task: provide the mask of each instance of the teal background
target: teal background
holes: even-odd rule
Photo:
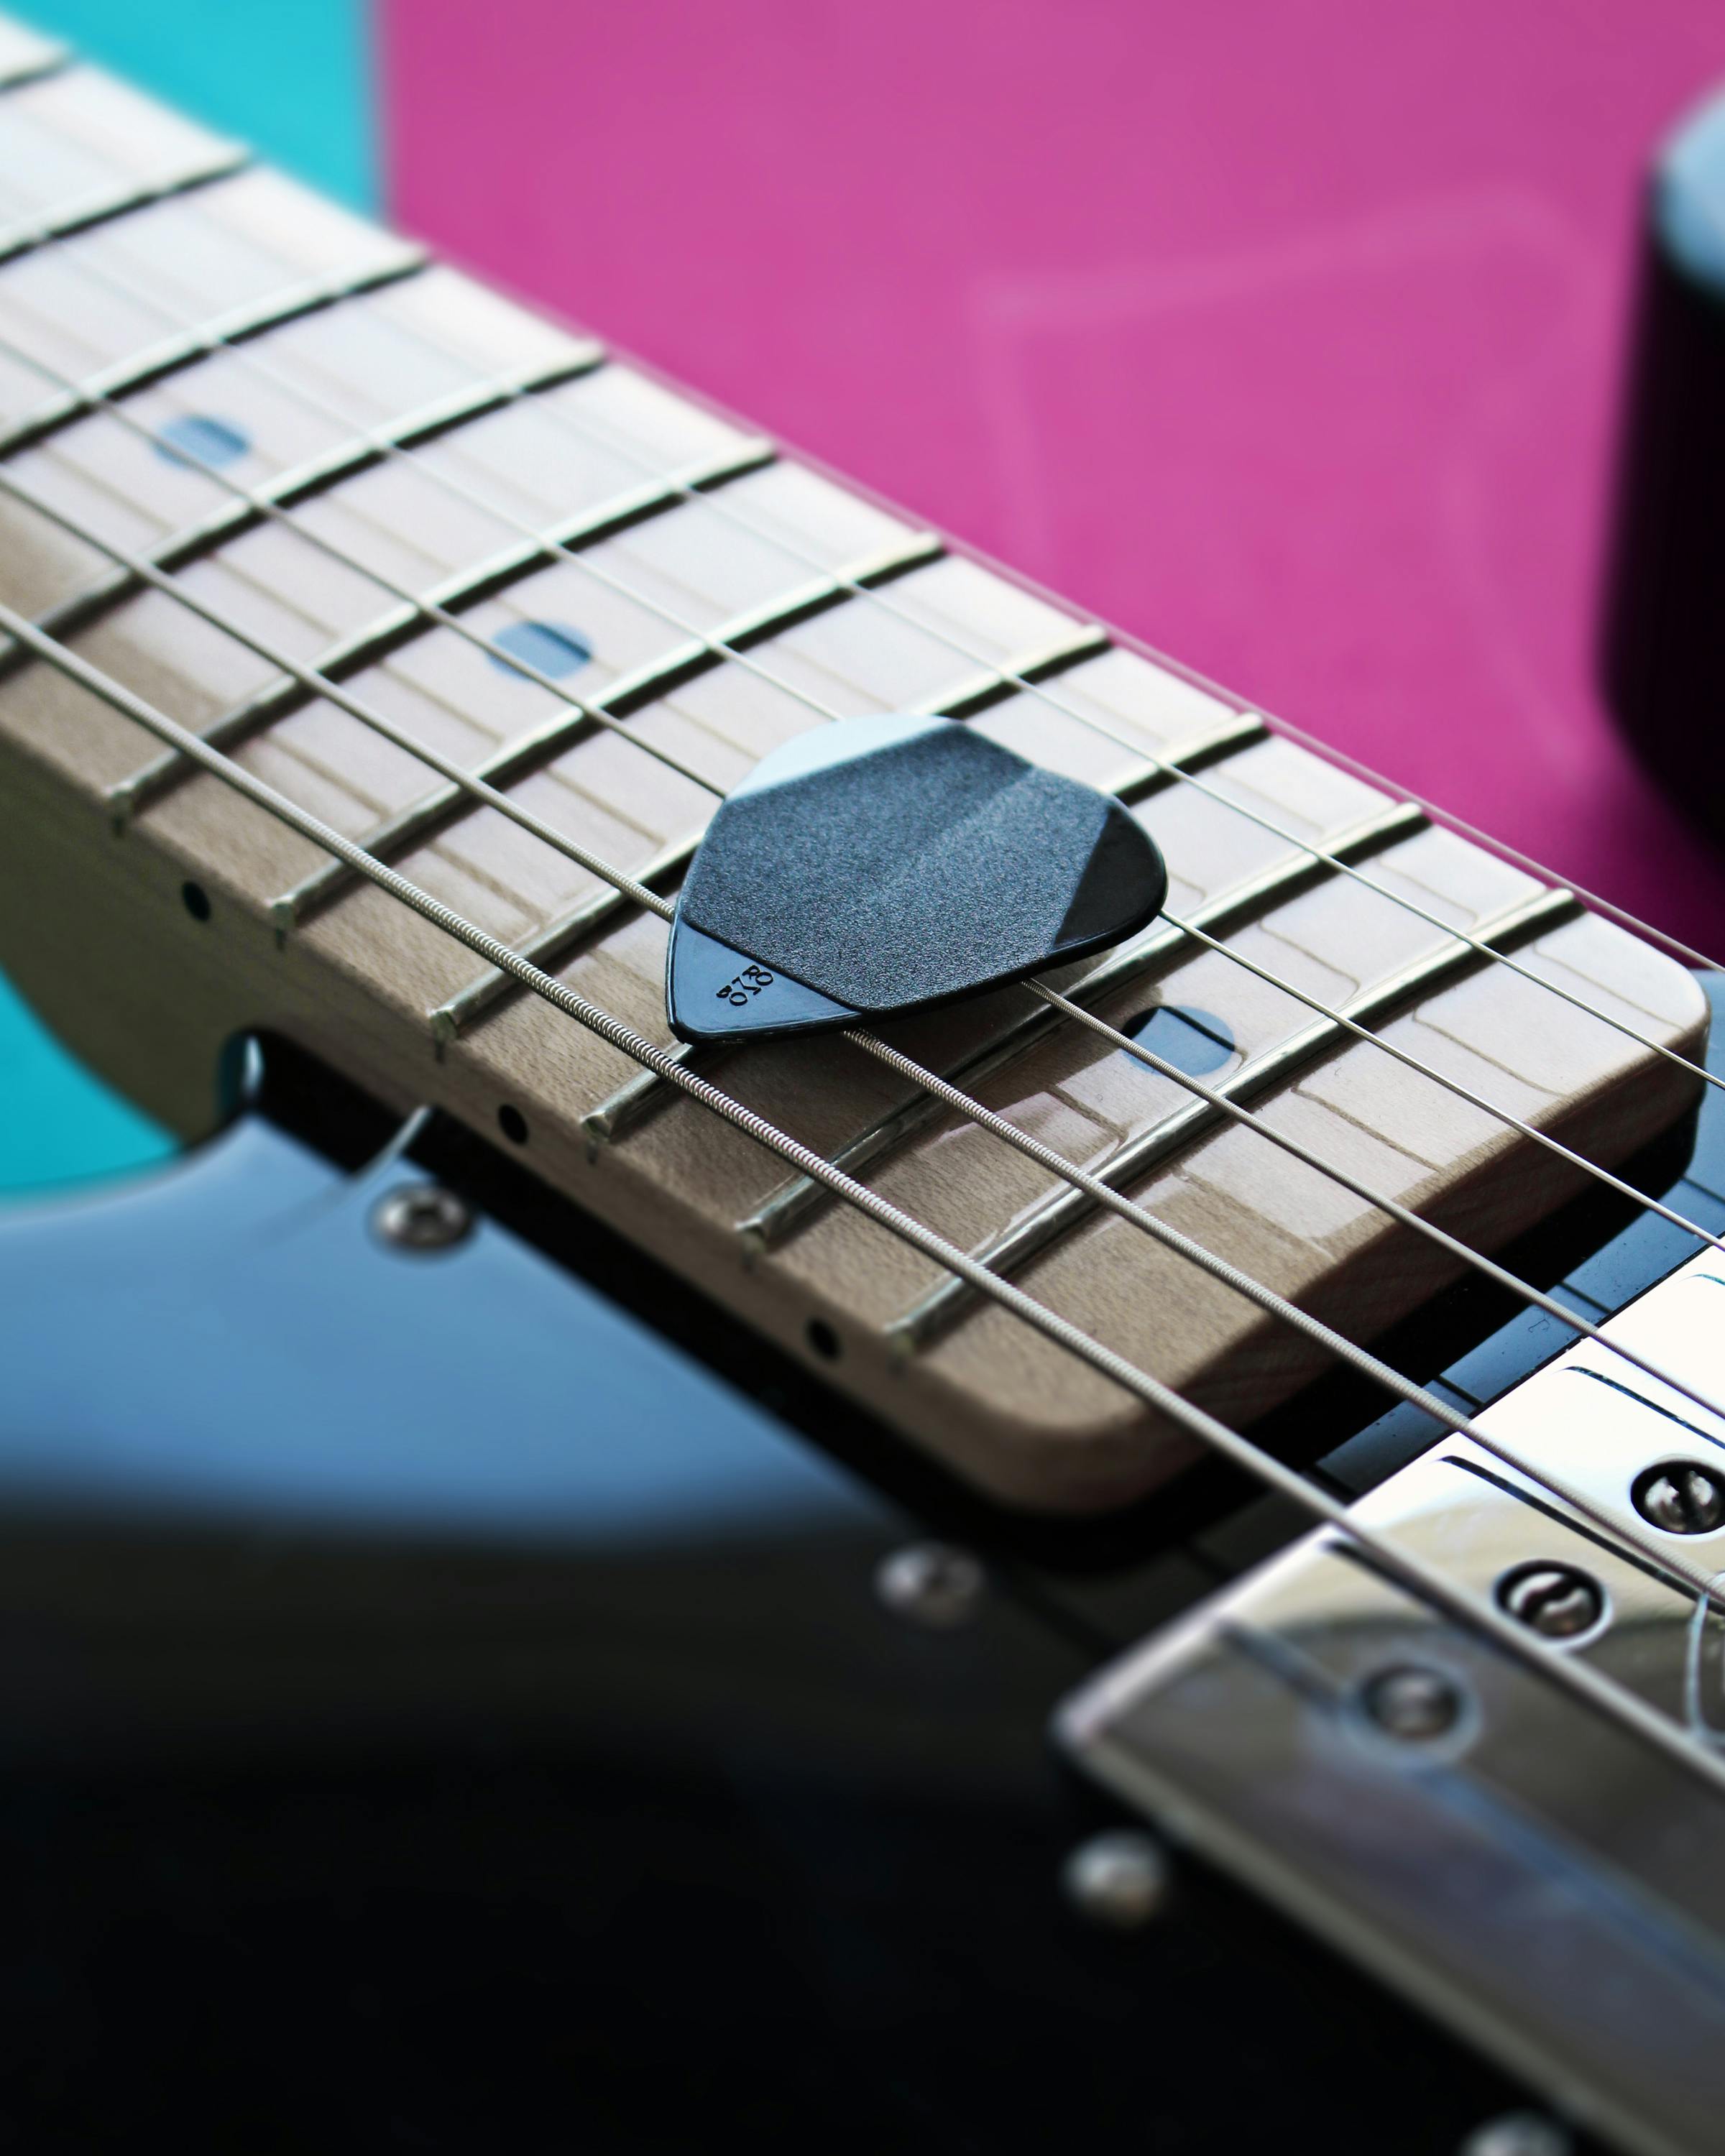
[[[362,0],[37,0],[37,5],[8,11],[217,128],[244,138],[271,161],[362,209],[376,205],[378,169],[369,8]],[[43,1028],[0,976],[0,1194],[145,1167],[172,1150],[171,1136],[78,1065]]]

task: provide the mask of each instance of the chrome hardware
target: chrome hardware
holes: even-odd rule
[[[1511,1614],[1546,1639],[1569,1640],[1593,1630],[1606,1614],[1605,1596],[1596,1581],[1578,1568],[1567,1564],[1535,1562],[1515,1568],[1502,1578],[1497,1589],[1498,1603]]]
[[[437,1183],[422,1183],[398,1188],[386,1194],[377,1203],[372,1215],[373,1229],[382,1240],[403,1251],[421,1254],[448,1250],[465,1240],[474,1228],[473,1211],[459,1196]]]
[[[968,1552],[937,1542],[907,1546],[883,1560],[875,1576],[875,1592],[884,1607],[895,1615],[932,1630],[954,1629],[970,1621],[978,1611],[987,1581],[980,1562]]]
[[[1496,2058],[1559,2113],[1581,2115],[1635,2156],[1712,2156],[1725,2105],[1725,1867],[1696,1858],[1725,1844],[1725,1795],[1631,1724],[1574,1701],[1547,1673],[1570,1656],[1717,1756],[1708,1738],[1725,1726],[1725,1415],[1612,1354],[1618,1342],[1704,1397],[1725,1394],[1725,1263],[1707,1250],[1475,1417],[1479,1437],[1448,1436],[1357,1503],[1360,1526],[1527,1625],[1524,1658],[1399,1586],[1336,1529],[1314,1532],[1096,1678],[1060,1710],[1056,1732],[1069,1753],[1118,1797],[1245,1879]],[[1553,2118],[1529,2111],[1482,2123],[1456,2156],[1569,2156],[1570,2138]]]
[[[1101,1927],[1123,1932],[1138,1930],[1160,1913],[1167,1901],[1170,1870],[1162,1846],[1142,1831],[1126,1829],[1098,1833],[1070,1852],[1061,1869],[1061,1888],[1076,1912]]]
[[[1442,1671],[1417,1665],[1398,1665],[1371,1676],[1361,1691],[1361,1706],[1368,1720],[1387,1734],[1404,1742],[1422,1742],[1447,1734],[1459,1723],[1465,1707],[1465,1696],[1456,1681]]]
[[[1651,1468],[1637,1479],[1631,1493],[1636,1510],[1647,1522],[1666,1532],[1685,1535],[1711,1533],[1725,1523],[1725,1480],[1713,1470],[1692,1460],[1671,1460]]]
[[[1573,2144],[1570,2136],[1556,2122],[1533,2112],[1506,2113],[1481,2125],[1469,2134],[1458,2152],[1458,2156],[1572,2156]]]

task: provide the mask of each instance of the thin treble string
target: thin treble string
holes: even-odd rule
[[[1072,1185],[1129,1219],[1183,1255],[1377,1379],[1399,1397],[1413,1399],[1444,1422],[1450,1414],[1443,1404],[1349,1342],[1159,1220],[1095,1178],[1022,1133],[937,1076],[865,1032],[849,1035],[869,1052],[893,1065],[920,1086],[942,1098],[964,1104],[963,1111],[998,1132]],[[100,539],[94,542],[121,566],[177,600],[218,629],[233,635],[272,665],[279,665],[320,694],[331,695],[337,705],[417,756],[424,752],[418,742],[335,684],[225,620],[221,611],[177,587],[172,578],[143,559]],[[675,910],[670,902],[553,830],[501,793],[443,758],[444,770],[488,805],[498,805],[535,836],[541,838],[663,920],[671,918]],[[46,514],[64,528],[76,532],[76,522],[69,515],[40,501],[32,490],[0,466],[0,489]],[[1695,1399],[1696,1404],[1712,1412],[1725,1412],[1676,1379],[1627,1354],[1625,1358]],[[1508,1281],[1511,1277],[1460,1244],[1455,1245],[1481,1270]],[[1529,1301],[1546,1301],[1530,1284],[1512,1283]],[[1566,1499],[1584,1507],[1587,1501],[1552,1485]],[[1346,1182],[1337,1172],[1314,1161],[1333,1180]],[[1040,991],[1054,1001],[1052,991]]]
[[[1698,1594],[1725,1609],[1725,1581],[1643,1542],[1604,1505],[1549,1469],[1538,1465],[1371,1353],[1173,1227],[1096,1176],[865,1030],[846,1030],[846,1039],[919,1086],[924,1086],[962,1115],[1094,1199],[1101,1205],[1403,1400],[1428,1414],[1454,1435],[1466,1438],[1570,1506],[1618,1544],[1676,1573]],[[1610,1350],[1619,1344],[1548,1298],[1535,1296],[1552,1313]],[[1623,1358],[1666,1383],[1676,1383],[1638,1356],[1629,1353]],[[1675,1386],[1709,1414],[1720,1414],[1719,1408],[1681,1383]],[[1453,1246],[1465,1256],[1473,1255],[1459,1244]],[[1524,1292],[1509,1275],[1504,1281]]]
[[[547,838],[562,851],[591,873],[597,873],[639,903],[644,892],[651,901],[650,909],[663,917],[668,917],[672,910],[665,902],[646,891],[645,886],[611,870],[608,865],[599,863],[596,857],[567,842],[562,840],[560,834],[554,834],[536,819],[524,818],[509,808],[504,813],[514,814],[514,819],[523,824],[534,835]],[[1714,1243],[1716,1246],[1725,1251],[1725,1243],[1710,1236],[1668,1209],[1656,1206],[1656,1201],[1647,1200],[1604,1170],[1596,1168],[1594,1172],[1612,1188],[1662,1212],[1676,1224],[1687,1228],[1689,1231]],[[186,598],[182,588],[172,583],[162,572],[147,568],[141,557],[126,555],[121,550],[110,549],[110,556],[133,573],[143,572],[146,581],[152,582],[177,597]],[[478,789],[485,785],[483,781],[472,787],[465,783],[465,774],[457,779],[469,796],[493,806],[501,803],[508,798],[493,788],[482,792]],[[1590,1167],[1594,1164],[1585,1163],[1555,1142],[1546,1138],[1543,1133],[1534,1132],[1530,1126],[1521,1126],[1528,1135],[1551,1147],[1580,1165]],[[324,408],[331,412],[341,425],[354,427],[362,439],[367,438],[368,431],[362,423],[339,411],[337,408],[325,405]],[[121,414],[136,431],[144,434],[159,447],[164,446],[162,439],[154,430],[146,429],[126,414]],[[303,395],[297,386],[284,376],[283,381],[290,393],[300,398],[300,401],[312,406],[321,405],[324,401]],[[408,747],[411,752],[418,752],[418,745],[412,738],[391,729],[387,736],[399,745]],[[1337,1171],[1313,1158],[1312,1164],[1338,1183],[1348,1181]],[[273,664],[291,663],[281,661],[280,654],[252,641],[252,648],[256,649]],[[216,627],[231,629],[232,625],[218,614],[208,609],[202,609]],[[321,680],[326,678],[306,669],[297,675],[309,687],[314,680]],[[1483,1270],[1487,1269],[1488,1262],[1478,1252],[1467,1252],[1468,1255],[1476,1266]],[[358,711],[352,703],[342,706],[355,711],[355,715],[362,716],[367,724],[374,723],[377,714]],[[1526,1284],[1522,1284],[1519,1291],[1528,1299],[1538,1300],[1538,1291]],[[521,529],[537,543],[543,544],[542,535],[535,534],[529,526],[521,526]],[[81,528],[70,520],[62,519],[67,528],[82,536]],[[471,497],[490,512],[491,506],[475,492]],[[404,461],[420,465],[421,460],[412,456],[411,453],[403,452]],[[442,478],[434,466],[421,466],[434,478]],[[1468,1095],[1476,1105],[1484,1106],[1491,1113],[1490,1105],[1479,1101],[1478,1096]],[[156,311],[172,322],[175,318],[165,310],[157,307]],[[229,346],[230,354],[236,357],[244,357],[240,348]],[[453,767],[444,767],[434,763],[434,767],[444,768],[445,776],[451,776],[456,769]],[[1325,1011],[1327,1015],[1339,1017],[1339,1014],[1328,1013],[1327,1007],[1313,1004],[1313,1007]],[[1490,1269],[1507,1281],[1512,1277],[1497,1268]],[[63,386],[77,394],[77,385],[64,382]],[[124,286],[126,280],[112,279],[108,280],[117,286]],[[260,367],[256,371],[275,376],[276,370]],[[1705,1407],[1711,1404],[1694,1394],[1697,1404]],[[212,349],[213,340],[203,339],[204,349]],[[573,559],[572,552],[560,547],[557,551]],[[249,499],[249,490],[236,490],[245,498]],[[1363,1037],[1375,1040],[1378,1036],[1364,1034],[1363,1029],[1355,1029],[1361,1031]],[[331,550],[337,552],[338,557],[345,561],[348,558],[338,550]],[[1465,1250],[1466,1246],[1456,1245],[1457,1249]],[[804,701],[812,703],[815,701],[805,696]],[[1409,1214],[1407,1217],[1413,1220],[1418,1217]],[[535,409],[544,409],[543,405],[536,405]],[[675,621],[676,618],[667,613],[666,617]],[[464,493],[470,493],[470,490],[458,489]],[[1127,1044],[1128,1047],[1136,1048],[1136,1044]],[[838,716],[828,711],[828,717]],[[1422,1226],[1430,1227],[1430,1224],[1421,1223]],[[1229,952],[1230,957],[1238,955]],[[1676,1389],[1687,1390],[1680,1385]],[[1227,947],[1214,946],[1224,950]],[[583,568],[591,566],[583,563]],[[680,627],[688,626],[679,623]],[[1371,1202],[1380,1202],[1374,1199]]]
[[[255,338],[236,341],[213,333],[179,316],[143,288],[102,265],[85,260],[82,251],[68,255],[79,275],[147,308],[207,357],[220,353],[261,381],[268,382],[342,429],[380,459],[395,463],[467,503],[531,542],[547,561],[568,563],[609,586],[683,633],[702,641],[709,649],[801,702],[828,722],[843,716],[807,690],[783,680],[736,644],[712,636],[668,607],[636,591],[627,581],[593,563],[583,550],[555,539],[409,447],[259,357]],[[488,654],[509,661],[516,670],[557,690],[557,678],[545,676],[485,639]],[[218,480],[223,476],[214,461],[173,443],[169,453],[190,460]],[[416,342],[448,359],[455,357],[411,331]],[[789,553],[789,559],[820,569],[814,557]],[[705,488],[691,491],[696,502],[710,502],[711,493]],[[484,386],[513,393],[520,385],[499,382]],[[722,797],[723,788],[705,778],[698,782]],[[532,393],[533,409],[543,409],[542,391]],[[675,767],[691,777],[696,775],[680,763]],[[360,567],[344,554],[340,557],[349,566]],[[579,709],[586,709],[579,699],[567,698]],[[652,470],[644,460],[638,468]]]
[[[1326,850],[1146,747],[1143,742],[1061,698],[1054,690],[967,644],[961,637],[891,600],[891,593],[834,574],[834,588],[928,634],[1015,690],[1116,743],[1157,770],[1172,784],[1190,788],[1297,848],[1337,874],[1350,878],[1461,943],[1635,1040],[1650,1051],[1687,1070],[1709,1086],[1725,1090],[1725,1075],[1717,1075],[1585,999],[1376,880],[1368,872]],[[649,468],[619,433],[597,420],[575,414],[512,387],[505,392],[508,401],[531,404],[559,427],[628,457],[639,469]],[[723,489],[711,496],[673,480],[665,490],[687,501],[706,501],[720,516],[811,562],[812,558],[725,499]],[[1374,781],[1393,795],[1401,791],[1389,781]],[[1260,716],[1230,698],[1233,708],[1253,716]],[[1549,886],[1549,873],[1530,865]],[[1292,733],[1276,721],[1272,729]],[[1625,925],[1641,927],[1625,914]]]
[[[475,778],[446,760],[425,758],[470,797],[485,805],[499,807],[502,812],[585,869],[663,918],[669,918],[674,908],[644,886],[557,833],[529,812],[521,811],[511,797]],[[356,699],[314,669],[304,668],[269,644],[240,632],[240,639],[271,664],[281,666],[313,692],[331,694],[336,704],[408,752],[418,756],[422,747],[417,738],[396,727],[370,706]],[[165,572],[126,550],[95,542],[118,565],[184,603],[217,628],[234,634],[234,627],[220,611],[196,598]],[[0,473],[0,484],[39,511],[53,517],[74,536],[86,536],[77,521],[55,510],[8,475]],[[1725,1251],[1725,1242],[1710,1236],[1668,1209],[1660,1207],[1668,1218]],[[1476,1267],[1507,1281],[1512,1277],[1474,1251],[1466,1253]],[[1612,1188],[1639,1199],[1641,1196],[1601,1168],[1594,1172]],[[1524,1127],[1528,1135],[1575,1159],[1578,1165],[1589,1166],[1529,1127]],[[1312,1157],[1311,1163],[1337,1182],[1348,1182],[1337,1171]],[[1538,1291],[1525,1282],[1517,1289],[1527,1300],[1538,1301]],[[1693,1395],[1698,1406],[1708,1407],[1712,1404],[1698,1395]],[[1434,1235],[1442,1233],[1422,1223]],[[1383,1202],[1368,1194],[1356,1194],[1367,1195],[1373,1203]],[[1405,1216],[1411,1220],[1418,1219],[1410,1214]],[[1679,1384],[1676,1389],[1686,1392],[1687,1389]],[[1469,1096],[1478,1106],[1477,1096]],[[1465,1245],[1454,1247],[1466,1250]]]
[[[1574,1166],[1580,1168],[1617,1194],[1632,1201],[1638,1209],[1652,1212],[1703,1242],[1725,1251],[1724,1240],[1574,1151],[1560,1141],[1388,1040],[1380,1034],[1310,994],[1219,940],[1195,923],[1167,914],[1170,922],[1201,945],[1229,958],[1271,986],[1292,997],[1361,1040],[1370,1043],[1405,1066],[1433,1081],[1471,1105]],[[1065,1002],[1040,983],[1031,983],[1036,993],[1050,1001]]]
[[[1167,778],[1177,783],[1193,785],[1199,792],[1242,814],[1332,870],[1355,878],[1397,906],[1425,921],[1453,940],[1469,945],[1495,963],[1501,964],[1616,1029],[1645,1047],[1697,1075],[1707,1084],[1725,1087],[1725,1081],[1661,1043],[1656,1042],[1620,1019],[1615,1019],[1594,1004],[1568,991],[1474,936],[1454,927],[1398,893],[1390,891],[1367,872],[1301,838],[1272,819],[1258,813],[1194,775],[1146,750],[1142,744],[1096,720],[1092,715],[1072,706],[1040,686],[1000,666],[937,628],[932,633],[973,663],[982,665],[1018,689],[1109,738],[1150,762]],[[793,546],[788,547],[781,538],[713,496],[673,480],[666,483],[666,490],[689,502],[697,503],[739,526],[770,541],[807,565],[830,576],[831,585],[851,596],[884,607],[896,618],[912,622],[914,625],[927,627],[903,608],[894,606],[872,588],[827,571],[817,558]],[[830,720],[840,715],[803,690],[720,640],[705,638],[701,632],[660,606],[634,592],[624,580],[611,578],[584,560],[578,563],[586,572],[597,574],[636,602],[648,605],[675,626],[705,640],[709,649],[723,653],[727,658],[740,662],[759,676],[796,696]],[[652,472],[650,462],[641,456],[638,449],[610,429],[582,422],[543,398],[516,385],[501,384],[505,402],[521,402],[537,413],[552,419],[557,427],[592,441],[596,439],[610,447],[644,472]],[[322,399],[310,399],[290,376],[249,360],[249,343],[239,345],[222,337],[212,337],[180,318],[153,300],[144,302],[155,307],[160,317],[197,339],[200,348],[208,353],[221,348],[234,357],[255,367],[257,372],[277,381],[292,394],[300,397],[303,402],[323,403]],[[458,490],[478,506],[508,522],[511,522],[543,548],[549,548],[542,536],[495,508],[478,490],[462,488]],[[537,670],[500,653],[523,672],[581,708],[587,709],[584,701],[570,696],[550,677],[540,675]],[[441,481],[444,478],[437,468],[400,445],[393,445],[392,453],[399,455],[403,461]],[[78,250],[72,257],[81,273],[98,276],[121,289],[130,282],[99,268],[93,272],[81,259],[85,250]],[[324,406],[340,424],[355,428],[359,439],[372,440],[372,431],[335,407]],[[452,362],[457,357],[418,331],[408,332],[424,348]],[[675,760],[662,756],[661,761],[667,761],[722,798],[722,790],[710,781],[701,779]],[[555,551],[567,560],[577,560],[576,550],[558,545]],[[296,530],[301,528],[284,511],[278,511],[283,521]],[[397,587],[388,587],[413,604],[413,596]],[[218,479],[213,467],[200,458],[198,461]],[[608,721],[616,731],[629,732],[619,721]],[[245,498],[251,499],[249,490],[234,488]],[[66,384],[75,396],[76,384]],[[107,409],[119,410],[107,399]],[[337,549],[337,558],[347,559]],[[140,424],[133,421],[129,423],[136,429]],[[631,733],[629,738],[640,738]]]
[[[28,366],[87,411],[103,413],[162,453],[197,467],[211,480],[255,514],[278,524],[345,567],[367,578],[421,617],[453,632],[497,663],[536,683],[585,718],[633,742],[636,747],[711,794],[722,795],[722,788],[714,781],[633,730],[604,709],[482,633],[436,602],[416,593],[325,537],[264,493],[231,479],[213,464],[131,416],[117,399],[87,389],[1,335],[0,352]],[[644,604],[624,581],[584,562],[583,569],[639,603]],[[729,651],[699,630],[688,626],[685,631],[717,656],[729,657]],[[88,531],[79,526],[79,535],[99,544]]]
[[[341,685],[238,624],[148,560],[92,533],[17,478],[0,462],[0,492],[6,493],[105,555],[129,574],[164,594],[295,680],[311,695],[327,701],[383,738],[439,773],[473,799],[495,809],[639,905],[668,915],[666,903],[649,888],[597,856],[497,788],[397,725],[383,713],[350,694]]]
[[[1021,692],[1118,744],[1155,767],[1172,783],[1188,785],[1284,839],[1335,872],[1349,876],[1441,932],[1446,937],[1474,948],[1492,963],[1502,966],[1629,1037],[1650,1051],[1692,1072],[1706,1084],[1725,1090],[1725,1080],[1628,1024],[1486,943],[1482,939],[1427,911],[1402,894],[1389,890],[1366,872],[1259,813],[1190,773],[1146,749],[1142,742],[1119,732],[1019,673],[977,651],[934,624],[926,622],[865,584],[823,570],[833,588],[870,604],[925,631]],[[636,450],[609,429],[577,418],[516,385],[502,385],[503,401],[521,402],[551,418],[554,424],[590,441],[596,440],[614,449],[644,471],[652,469]],[[731,505],[673,479],[665,482],[665,490],[690,503],[699,501],[742,529],[748,529],[803,560],[808,566],[822,567],[812,557],[739,513]],[[512,660],[509,663],[582,709],[588,709],[585,701],[561,689],[554,680]],[[415,332],[416,340],[427,348],[452,360],[457,356],[444,352],[436,341]],[[388,585],[408,603],[418,605],[413,594]],[[228,482],[235,492],[250,500],[250,491]],[[75,396],[80,393],[75,384],[64,383]],[[712,790],[710,783],[685,772]],[[634,598],[624,583],[618,587]]]
[[[1433,821],[1540,879],[1548,880],[1554,873],[1512,846],[1401,785],[1387,779],[1346,752],[1325,744],[1283,718],[1273,721],[1274,730],[1364,782],[1396,793],[1430,817]],[[1666,931],[1645,922],[1621,906],[1565,876],[1561,883],[1588,907],[1703,971],[1725,972],[1725,964],[1696,949]],[[1191,673],[1188,678],[1210,694],[1220,694],[1205,678]],[[1137,650],[1137,644],[1128,641],[1122,648]],[[1155,657],[1147,646],[1143,655]]]
[[[1526,1628],[1486,1596],[1457,1586],[1439,1568],[1353,1514],[1352,1509],[1054,1311],[988,1270],[964,1252],[702,1077],[340,834],[8,608],[0,604],[0,630],[11,634],[62,673],[386,891],[608,1044],[681,1091],[944,1270],[965,1280],[1024,1323],[1364,1549],[1400,1584],[1499,1645],[1508,1655],[1651,1744],[1715,1789],[1725,1789],[1725,1763],[1635,1695]]]

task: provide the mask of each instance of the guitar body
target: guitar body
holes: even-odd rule
[[[590,1224],[548,1204],[516,1165],[444,1126],[390,1157],[391,1119],[302,1057],[265,1043],[230,1127],[177,1166],[109,1194],[14,1212],[0,1228],[9,1378],[0,1421],[4,1845],[7,2128],[24,2145],[110,2146],[170,2131],[177,2148],[638,2149],[1026,2150],[1105,2136],[1224,2156],[1271,2133],[1291,2147],[1442,2156],[1524,2093],[1193,1857],[1178,1864],[1155,1922],[1118,1932],[1075,1907],[1061,1871],[1085,1839],[1127,1820],[1050,1755],[1048,1717],[1106,1648],[1192,1601],[1223,1573],[1219,1493],[1150,1537],[1050,1537],[973,1502]],[[880,1568],[931,1534],[963,1535],[988,1576],[968,1615],[931,1625],[882,1600]],[[473,1226],[448,1250],[402,1250],[378,1232],[380,1208],[432,1173],[473,1207]]]
[[[1725,978],[1701,960],[561,325],[531,313],[0,20],[0,963],[63,1040],[190,1150],[133,1180],[0,1214],[0,1872],[8,1908],[3,2124],[22,2147],[821,2150],[1306,2148],[1424,2156],[1704,2156],[1725,2102],[1725,1383],[1716,1346],[1725,1273]],[[931,805],[933,768],[953,803],[1020,788],[1010,845]]]

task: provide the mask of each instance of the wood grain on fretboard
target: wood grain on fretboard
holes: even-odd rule
[[[1693,1080],[1620,1030],[1459,944],[1430,918],[1496,937],[1527,968],[1686,1055],[1702,1041],[1706,1006],[1683,969],[1194,685],[680,395],[270,173],[231,170],[228,147],[77,69],[0,94],[0,451],[17,479],[95,538],[172,566],[208,606],[519,798],[593,854],[670,892],[716,797],[638,742],[723,789],[772,746],[836,712],[949,711],[1031,757],[1125,795],[1168,856],[1171,911],[1532,1125],[1610,1163],[1659,1131],[1693,1098]],[[1152,1485],[1182,1450],[1142,1409],[858,1215],[788,1181],[776,1160],[538,1000],[502,990],[459,947],[66,680],[13,652],[0,682],[2,957],[70,1039],[181,1127],[208,1124],[218,1045],[247,1024],[288,1029],[396,1103],[431,1099],[489,1132],[513,1108],[537,1169],[797,1353],[816,1358],[892,1423],[1009,1500],[1065,1508],[1111,1503]],[[0,500],[0,597],[307,808],[655,1040],[665,1041],[663,923],[494,810],[468,806],[435,773],[30,508]],[[725,1087],[963,1246],[993,1251],[1031,1291],[1204,1405],[1240,1420],[1288,1394],[1322,1359],[1240,1298],[831,1036],[704,1057]],[[1361,1340],[1418,1305],[1453,1269],[1429,1242],[1016,988],[898,1026],[893,1038],[1076,1163],[1111,1173],[1156,1214]],[[1163,1009],[1146,1038],[1363,1182],[1490,1249],[1574,1194],[1578,1172],[1436,1083],[1317,1019],[1309,1005],[1163,922],[1060,984],[1128,1031]],[[365,570],[436,602],[620,719],[620,736],[385,591]],[[226,478],[291,509],[298,531],[267,519],[198,465],[68,395],[56,376],[110,396],[147,429],[223,449]],[[213,901],[206,923],[180,903],[188,878]],[[1315,860],[1305,841],[1353,862],[1360,879]],[[578,556],[549,560],[523,526]],[[0,37],[0,74],[28,59]]]

